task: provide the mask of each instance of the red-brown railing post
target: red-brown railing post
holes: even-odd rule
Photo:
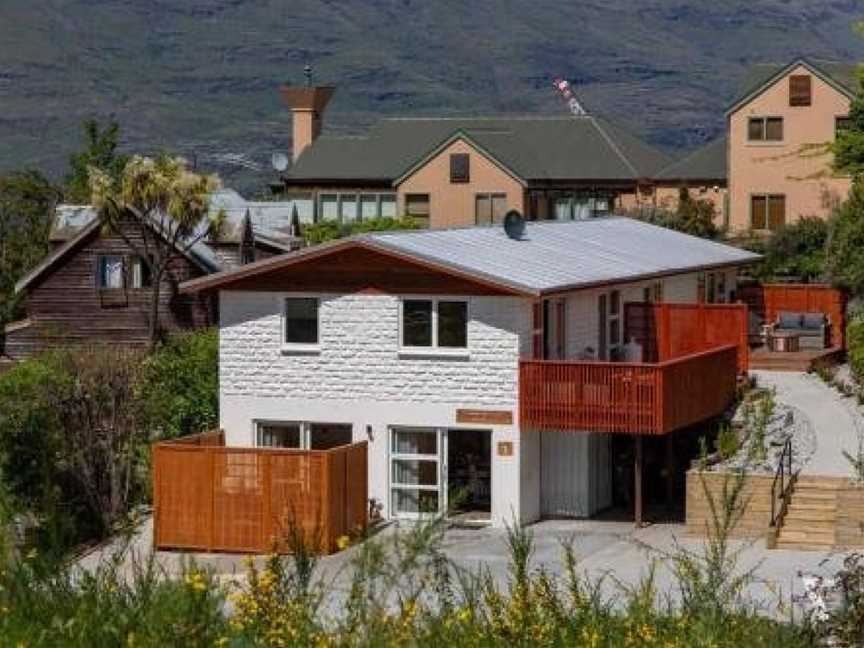
[[[216,495],[215,454],[214,449],[208,445],[205,451],[209,459],[209,484],[210,504],[209,509],[208,532],[207,536],[208,540],[207,546],[208,552],[213,552],[215,545],[215,499]]]
[[[262,508],[262,524],[260,544],[260,551],[270,551],[271,549],[275,551],[276,547],[267,545],[275,545],[274,523],[272,509],[272,458],[269,453],[263,452],[258,455],[258,460],[262,462],[262,470],[261,472],[263,480],[262,489],[263,497]]]

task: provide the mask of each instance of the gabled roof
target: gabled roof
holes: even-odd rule
[[[670,162],[668,156],[606,120],[593,116],[561,117],[440,118],[402,118],[381,120],[365,137],[320,137],[302,153],[285,178],[290,184],[317,181],[358,180],[392,183],[428,157],[457,133],[464,135],[500,164],[524,181],[563,180],[633,180],[650,177]]]
[[[745,77],[734,100],[727,111],[727,115],[734,112],[799,66],[804,66],[813,74],[817,76],[836,89],[850,98],[854,98],[859,86],[858,79],[858,66],[854,64],[832,61],[826,61],[814,59],[799,58],[787,64],[761,63],[752,66]]]
[[[183,283],[182,292],[217,289],[242,279],[260,277],[290,266],[355,247],[374,250],[394,257],[418,262],[442,272],[476,280],[526,297],[663,276],[705,269],[749,264],[760,260],[760,256],[737,248],[623,217],[610,217],[580,221],[527,223],[524,236],[518,240],[510,239],[501,227],[485,227],[364,234],[326,246],[318,246]]]
[[[21,292],[29,286],[92,236],[97,234],[101,226],[99,219],[94,217],[75,233],[76,234],[50,253],[34,268],[17,282],[15,286],[15,292]],[[223,268],[213,250],[201,241],[196,241],[188,250],[184,250],[184,256],[203,271],[208,273],[217,272]]]
[[[716,139],[700,147],[669,165],[656,174],[655,179],[661,181],[708,181],[722,183],[727,182],[727,166],[728,148],[726,136]]]

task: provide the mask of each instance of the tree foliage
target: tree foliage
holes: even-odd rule
[[[21,316],[19,298],[15,295],[14,286],[30,269],[38,263],[49,250],[49,235],[55,206],[59,199],[59,192],[43,175],[35,171],[26,171],[0,176],[0,338],[4,324]]]
[[[833,164],[835,171],[850,175],[855,179],[860,178],[864,172],[864,68],[858,72],[859,88],[850,106],[848,126],[839,131],[832,146],[832,150],[834,154],[834,160]]]
[[[162,282],[167,279],[172,280],[171,266],[174,261],[189,253],[195,245],[206,238],[217,236],[225,213],[212,214],[210,210],[209,196],[222,185],[216,175],[202,175],[190,171],[182,158],[163,155],[154,159],[134,155],[125,166],[119,178],[114,178],[109,172],[94,166],[90,167],[91,202],[97,210],[103,227],[121,237],[146,266],[152,281],[149,327],[150,346],[155,346],[161,334],[159,326],[159,302]]]
[[[219,391],[218,358],[218,330],[212,329],[180,334],[171,338],[146,359],[143,366],[141,396],[146,423],[152,435],[162,438],[173,438],[201,432],[215,428],[218,423],[218,395]]]
[[[825,273],[825,248],[829,235],[829,223],[822,218],[814,217],[805,217],[792,224],[784,226],[768,239],[755,239],[747,247],[753,251],[762,254],[764,258],[762,263],[754,269],[754,276],[763,281],[771,281],[780,277],[787,278],[793,277],[801,281],[810,282],[822,279]]]
[[[120,132],[119,124],[113,120],[103,127],[97,120],[91,119],[84,122],[84,149],[70,155],[69,161],[70,171],[65,179],[64,199],[67,203],[80,204],[89,204],[91,196],[89,180],[91,167],[98,168],[114,179],[119,178],[128,160],[128,156],[118,153]]]
[[[825,270],[828,277],[832,282],[858,296],[864,295],[864,179],[858,179],[853,184],[848,199],[837,208],[831,218],[829,225],[829,234],[826,242],[825,259]]]
[[[675,211],[656,208],[638,209],[630,215],[655,225],[656,225],[699,237],[713,239],[718,237],[720,232],[715,223],[716,211],[712,202],[704,199],[693,199],[687,187],[681,187],[679,191],[679,199]]]

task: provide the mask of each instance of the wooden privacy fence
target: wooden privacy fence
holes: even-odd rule
[[[752,284],[739,286],[738,295],[750,308],[767,322],[775,322],[780,311],[823,313],[829,317],[829,347],[845,348],[846,308],[846,294],[841,290],[825,284]]]
[[[523,360],[520,364],[520,416],[523,427],[536,430],[585,431],[660,435],[685,427],[721,414],[734,398],[737,378],[738,349],[733,344],[659,363],[619,363]]]
[[[744,375],[749,369],[748,310],[746,304],[658,303],[626,303],[625,308],[625,340],[633,338],[642,345],[645,362],[662,362],[726,345],[735,345],[737,349],[737,372]]]
[[[363,442],[327,450],[304,450],[224,447],[224,435],[214,432],[154,445],[153,457],[154,543],[157,548],[191,549],[207,551],[252,552],[289,551],[292,534],[297,533],[324,552],[334,551],[339,537],[365,528],[368,508],[367,443]]]

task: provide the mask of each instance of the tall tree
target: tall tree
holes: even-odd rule
[[[0,352],[2,352],[2,338],[3,326],[20,315],[20,301],[14,290],[15,283],[49,251],[49,234],[55,206],[60,196],[59,192],[46,178],[36,171],[23,171],[0,176]]]
[[[864,295],[864,180],[859,178],[854,181],[848,199],[836,209],[830,223],[825,252],[825,267],[826,273],[833,283],[846,289],[858,296]]]
[[[218,235],[224,216],[223,212],[216,214],[210,212],[209,195],[221,186],[216,175],[202,175],[190,171],[182,158],[163,155],[154,159],[135,155],[130,159],[117,179],[103,169],[91,165],[89,170],[92,205],[97,209],[103,228],[122,238],[144,264],[152,281],[149,323],[149,341],[152,349],[160,337],[159,319],[160,297],[163,280],[171,279],[171,269],[177,259],[188,254],[196,244],[206,238]]]
[[[116,121],[111,120],[103,127],[95,118],[84,121],[83,127],[85,140],[83,149],[70,155],[69,161],[70,171],[65,180],[64,199],[67,203],[86,204],[90,201],[89,168],[94,167],[99,168],[115,179],[119,177],[128,160],[128,156],[118,153],[120,129]]]

